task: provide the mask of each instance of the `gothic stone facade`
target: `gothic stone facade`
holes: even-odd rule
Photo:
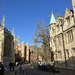
[[[14,42],[15,44],[15,53],[17,54],[19,50],[21,53],[22,62],[23,61],[27,61],[28,63],[30,59],[29,58],[29,44],[24,45],[26,44],[23,42],[21,43],[23,44],[18,44],[20,43],[16,41],[20,39],[16,38]]]
[[[5,65],[7,65],[11,62],[15,62],[15,55],[14,46],[13,37],[9,30],[4,27],[5,25],[5,21],[3,16],[2,23],[0,26],[0,62],[1,62]]]
[[[72,0],[73,8],[73,10],[70,10],[67,8],[66,7],[65,16],[63,17],[59,15],[56,20],[56,23],[51,23],[50,26],[50,46],[53,52],[54,56],[55,66],[58,67],[62,68],[75,69],[75,0]]]

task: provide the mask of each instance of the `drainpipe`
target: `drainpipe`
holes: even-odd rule
[[[64,22],[64,20],[62,24],[61,23],[62,30],[62,37],[63,47],[64,53],[65,63],[65,67],[67,70],[67,65],[66,56],[65,47],[64,38],[64,34],[63,33],[64,33],[63,29],[63,25],[62,25]]]
[[[56,47],[55,51],[56,50],[55,54],[56,52],[56,57],[57,61],[56,63],[57,65],[56,64],[57,68],[56,68],[58,71],[58,61],[57,50],[57,43],[56,38],[57,40],[56,33],[55,31],[55,49]],[[56,28],[55,27],[55,29],[56,29]]]

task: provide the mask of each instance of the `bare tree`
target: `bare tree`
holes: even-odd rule
[[[39,20],[37,23],[37,30],[35,31],[34,38],[34,43],[38,44],[42,44],[43,48],[43,51],[38,53],[40,54],[38,55],[41,55],[44,60],[48,61],[50,58],[51,53],[50,48],[50,37],[49,28],[44,22]],[[39,47],[39,49],[40,49],[40,48]]]

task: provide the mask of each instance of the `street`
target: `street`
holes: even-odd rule
[[[53,74],[52,72],[48,72],[39,70],[32,67],[28,65],[24,66],[26,67],[24,72],[24,75],[71,75],[75,75],[75,71],[73,70],[69,70],[59,69],[60,72],[58,73]],[[16,74],[15,73],[14,71],[13,73],[13,71],[6,74],[5,75],[23,75],[23,74],[20,74],[19,70],[18,69]]]

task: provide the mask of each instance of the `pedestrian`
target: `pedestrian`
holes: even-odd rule
[[[15,70],[15,75],[17,75],[17,68],[18,70],[17,65],[14,70]]]
[[[0,75],[4,75],[4,64],[3,66],[2,62],[0,62]]]
[[[11,63],[10,61],[9,66],[10,72],[12,68],[12,61]]]
[[[22,67],[22,72],[24,75],[25,68],[25,64],[23,62]]]
[[[10,69],[9,68],[8,64],[7,66],[6,64],[6,70]]]
[[[19,65],[20,75],[22,72],[22,64]]]
[[[14,72],[15,64],[16,63],[12,63],[12,66]]]

